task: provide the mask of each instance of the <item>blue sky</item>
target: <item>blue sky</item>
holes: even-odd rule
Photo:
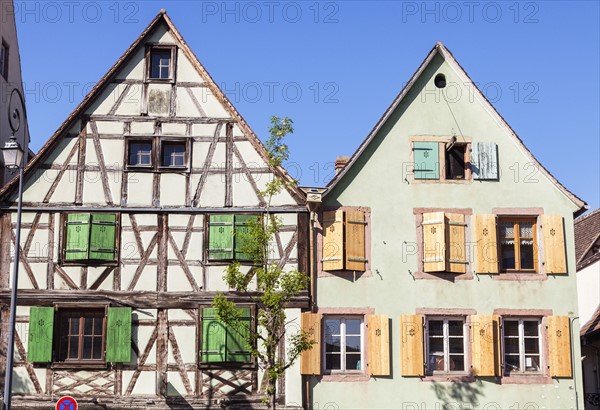
[[[228,1],[15,1],[17,22],[33,150],[39,149],[92,87],[163,7],[209,72],[260,137],[265,138],[271,115],[288,116],[294,120],[296,133],[289,140],[292,153],[288,170],[304,185],[324,185],[331,176],[336,155],[351,155],[438,40],[444,43],[542,164],[569,189],[590,204],[591,209],[600,207],[600,10],[598,1],[531,1],[521,2],[467,1],[433,2],[411,1]]]

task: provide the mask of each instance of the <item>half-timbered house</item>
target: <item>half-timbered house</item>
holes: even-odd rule
[[[160,12],[47,142],[24,171],[22,241],[15,245],[17,183],[15,179],[1,190],[0,310],[2,322],[7,323],[9,298],[12,248],[21,246],[13,393],[13,408],[49,407],[64,394],[108,408],[201,408],[226,405],[258,405],[264,386],[261,371],[235,330],[222,326],[210,306],[216,293],[222,292],[237,303],[254,332],[256,308],[248,294],[233,294],[223,280],[224,269],[232,260],[239,260],[252,282],[251,263],[242,251],[237,233],[244,230],[247,220],[264,212],[265,199],[260,192],[271,178],[290,179],[283,169],[270,167],[261,142],[205,70],[164,11]],[[289,187],[270,200],[270,210],[284,222],[274,241],[272,257],[284,266],[307,270],[307,216],[302,191]],[[294,366],[279,383],[280,402],[301,403],[300,374]],[[308,306],[307,296],[299,296],[289,304],[288,320],[299,318],[301,308]],[[6,334],[1,335],[0,360],[5,364]]]
[[[324,190],[315,227],[314,311],[303,314],[303,327],[314,330],[316,348],[304,354],[301,366],[309,393],[308,402],[315,408],[406,409],[546,409],[583,408],[573,222],[588,206],[566,189],[536,160],[443,44],[437,43],[346,165],[342,157],[336,166],[340,170]],[[314,205],[318,205],[320,190],[316,190]]]

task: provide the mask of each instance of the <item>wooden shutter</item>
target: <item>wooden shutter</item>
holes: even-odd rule
[[[466,228],[465,215],[459,214],[447,214],[445,215],[448,220],[448,242],[446,248],[446,254],[448,258],[446,269],[448,272],[459,273],[465,273],[467,264],[468,263],[466,255]]]
[[[543,237],[544,268],[546,273],[553,274],[567,273],[564,234],[563,223],[563,219],[561,215],[540,215],[539,222]]]
[[[571,339],[569,317],[565,316],[551,316],[547,318],[548,322],[548,336],[549,364],[549,372],[551,377],[572,377],[571,352]]]
[[[500,367],[500,353],[499,348],[500,344],[499,321],[499,317],[495,315],[471,315],[472,339],[472,352],[471,357],[473,374],[477,376],[498,376],[501,374]]]
[[[248,344],[248,340],[250,340],[251,328],[251,312],[250,308],[239,308],[240,319],[237,325],[227,327],[226,342],[226,356],[225,360],[228,362],[250,362],[251,356],[250,346]]]
[[[478,273],[499,273],[496,225],[496,215],[489,214],[482,214],[480,215],[474,215],[474,242],[475,264],[475,271]]]
[[[310,333],[313,339],[316,343],[312,345],[312,349],[302,352],[300,359],[300,364],[301,374],[306,375],[317,375],[321,373],[321,333],[320,329],[321,321],[321,315],[313,313],[301,313],[301,327],[302,331]]]
[[[205,363],[218,362],[225,362],[226,358],[226,329],[222,322],[217,319],[217,311],[213,308],[202,308],[202,339],[201,362]]]
[[[116,229],[116,214],[91,214],[91,231],[90,238],[89,259],[104,260],[111,261],[115,259]]]
[[[367,342],[368,350],[367,354],[368,368],[369,375],[374,376],[390,376],[390,362],[389,329],[389,319],[387,315],[366,315],[367,327]]]
[[[445,217],[444,212],[423,213],[422,229],[423,233],[423,268],[424,272],[432,272],[445,271],[446,267],[445,258]]]
[[[413,145],[414,173],[414,179],[439,179],[439,143],[435,142],[414,142]]]
[[[477,142],[472,144],[471,161],[471,168],[474,179],[481,180],[497,180],[499,176],[498,171],[498,155],[497,144],[493,142]]]
[[[235,233],[234,237],[235,249],[235,256],[234,254],[236,260],[245,261],[252,260],[254,256],[247,252],[249,247],[247,245],[250,239],[248,235],[249,235],[251,230],[250,225],[252,221],[257,219],[257,215],[235,215]]]
[[[88,259],[89,239],[90,226],[89,228],[90,214],[67,214],[66,230],[65,251],[65,261],[78,260],[83,260]]]
[[[423,315],[400,315],[400,322],[401,366],[401,376],[424,376],[423,331]]]
[[[29,321],[28,350],[27,358],[29,362],[36,363],[47,363],[52,361],[53,326],[54,322],[54,307],[30,307]]]
[[[108,308],[106,336],[106,362],[120,362],[125,363],[130,361],[131,357],[132,314],[132,309],[129,307]]]
[[[233,259],[234,255],[233,233],[234,223],[234,215],[210,215],[209,224],[209,235],[208,258],[212,260],[224,260]]]
[[[366,255],[365,240],[366,220],[364,211],[354,210],[346,210],[345,213],[345,269],[355,271],[366,271]]]
[[[323,266],[323,270],[344,270],[344,225],[344,211],[340,210],[335,211],[328,211],[323,213],[323,256],[322,260]]]

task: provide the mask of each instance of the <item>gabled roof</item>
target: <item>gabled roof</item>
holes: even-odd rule
[[[600,251],[596,252],[592,252],[594,247],[600,240],[600,208],[592,212],[584,215],[578,218],[574,221],[574,227],[575,245],[577,270],[580,270],[600,259]]]
[[[471,79],[466,72],[455,59],[450,51],[441,42],[437,42],[416,71],[376,124],[367,137],[361,144],[355,152],[346,166],[338,173],[334,177],[327,185],[328,189],[324,196],[327,196],[344,176],[362,154],[395,110],[405,98],[426,68],[434,58],[438,54],[450,65],[459,76],[463,77],[464,82],[470,84],[475,91],[474,94],[484,106],[491,115],[508,133],[513,139],[516,144],[524,153],[532,161],[538,165],[541,172],[569,199],[580,209],[574,214],[578,215],[584,212],[589,207],[586,203],[561,184],[534,156],[526,147],[523,142]]]
[[[42,160],[46,158],[57,144],[61,135],[71,128],[80,115],[88,108],[107,86],[123,66],[129,61],[137,47],[144,43],[145,39],[161,24],[166,24],[169,30],[175,39],[179,48],[183,51],[200,76],[203,77],[210,91],[232,116],[236,120],[238,125],[247,137],[249,141],[268,164],[268,154],[262,143],[241,115],[231,103],[209,74],[183,38],[163,8],[149,24],[146,28],[109,70],[89,92],[82,101],[41,148],[36,156],[29,162],[24,171],[24,177],[28,176]],[[18,186],[18,177],[15,177],[0,190],[0,200],[5,200]],[[304,204],[304,193],[293,184],[285,184],[286,188],[299,204]],[[287,182],[294,181],[282,167],[273,168],[273,173]]]
[[[600,306],[594,313],[591,318],[587,323],[583,325],[580,331],[580,336],[590,336],[600,330]]]

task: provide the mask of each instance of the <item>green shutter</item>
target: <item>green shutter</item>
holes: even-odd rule
[[[233,259],[233,231],[234,215],[210,215],[209,226],[209,237],[208,258],[211,260]]]
[[[250,308],[239,308],[240,316],[240,321],[237,326],[237,329],[232,327],[227,329],[227,338],[226,342],[227,346],[227,353],[226,362],[250,362],[251,358],[250,348],[247,341],[250,337],[251,328],[251,319]]]
[[[115,259],[116,223],[116,214],[92,214],[91,221],[90,248],[89,259],[102,260],[111,261]]]
[[[413,145],[414,169],[414,179],[439,179],[439,157],[438,150],[439,144],[436,142],[414,142]]]
[[[235,215],[235,235],[234,239],[235,245],[235,259],[242,261],[253,260],[253,256],[249,253],[243,251],[248,251],[248,249],[243,249],[250,240],[249,236],[251,229],[250,225],[251,221],[256,221],[257,215]]]
[[[109,308],[108,312],[106,336],[106,362],[129,362],[131,358],[131,345],[132,323],[132,309],[128,307],[121,307],[117,308]]]
[[[29,362],[36,363],[46,363],[52,361],[53,324],[54,324],[54,307],[30,307],[30,314],[28,344],[28,353],[27,357]]]
[[[213,308],[202,308],[202,339],[201,362],[205,363],[218,362],[226,362],[225,334],[226,334],[224,325],[217,318],[217,310]]]
[[[67,217],[66,237],[65,246],[65,261],[78,260],[83,260],[88,259],[89,228],[90,214],[68,214]]]

